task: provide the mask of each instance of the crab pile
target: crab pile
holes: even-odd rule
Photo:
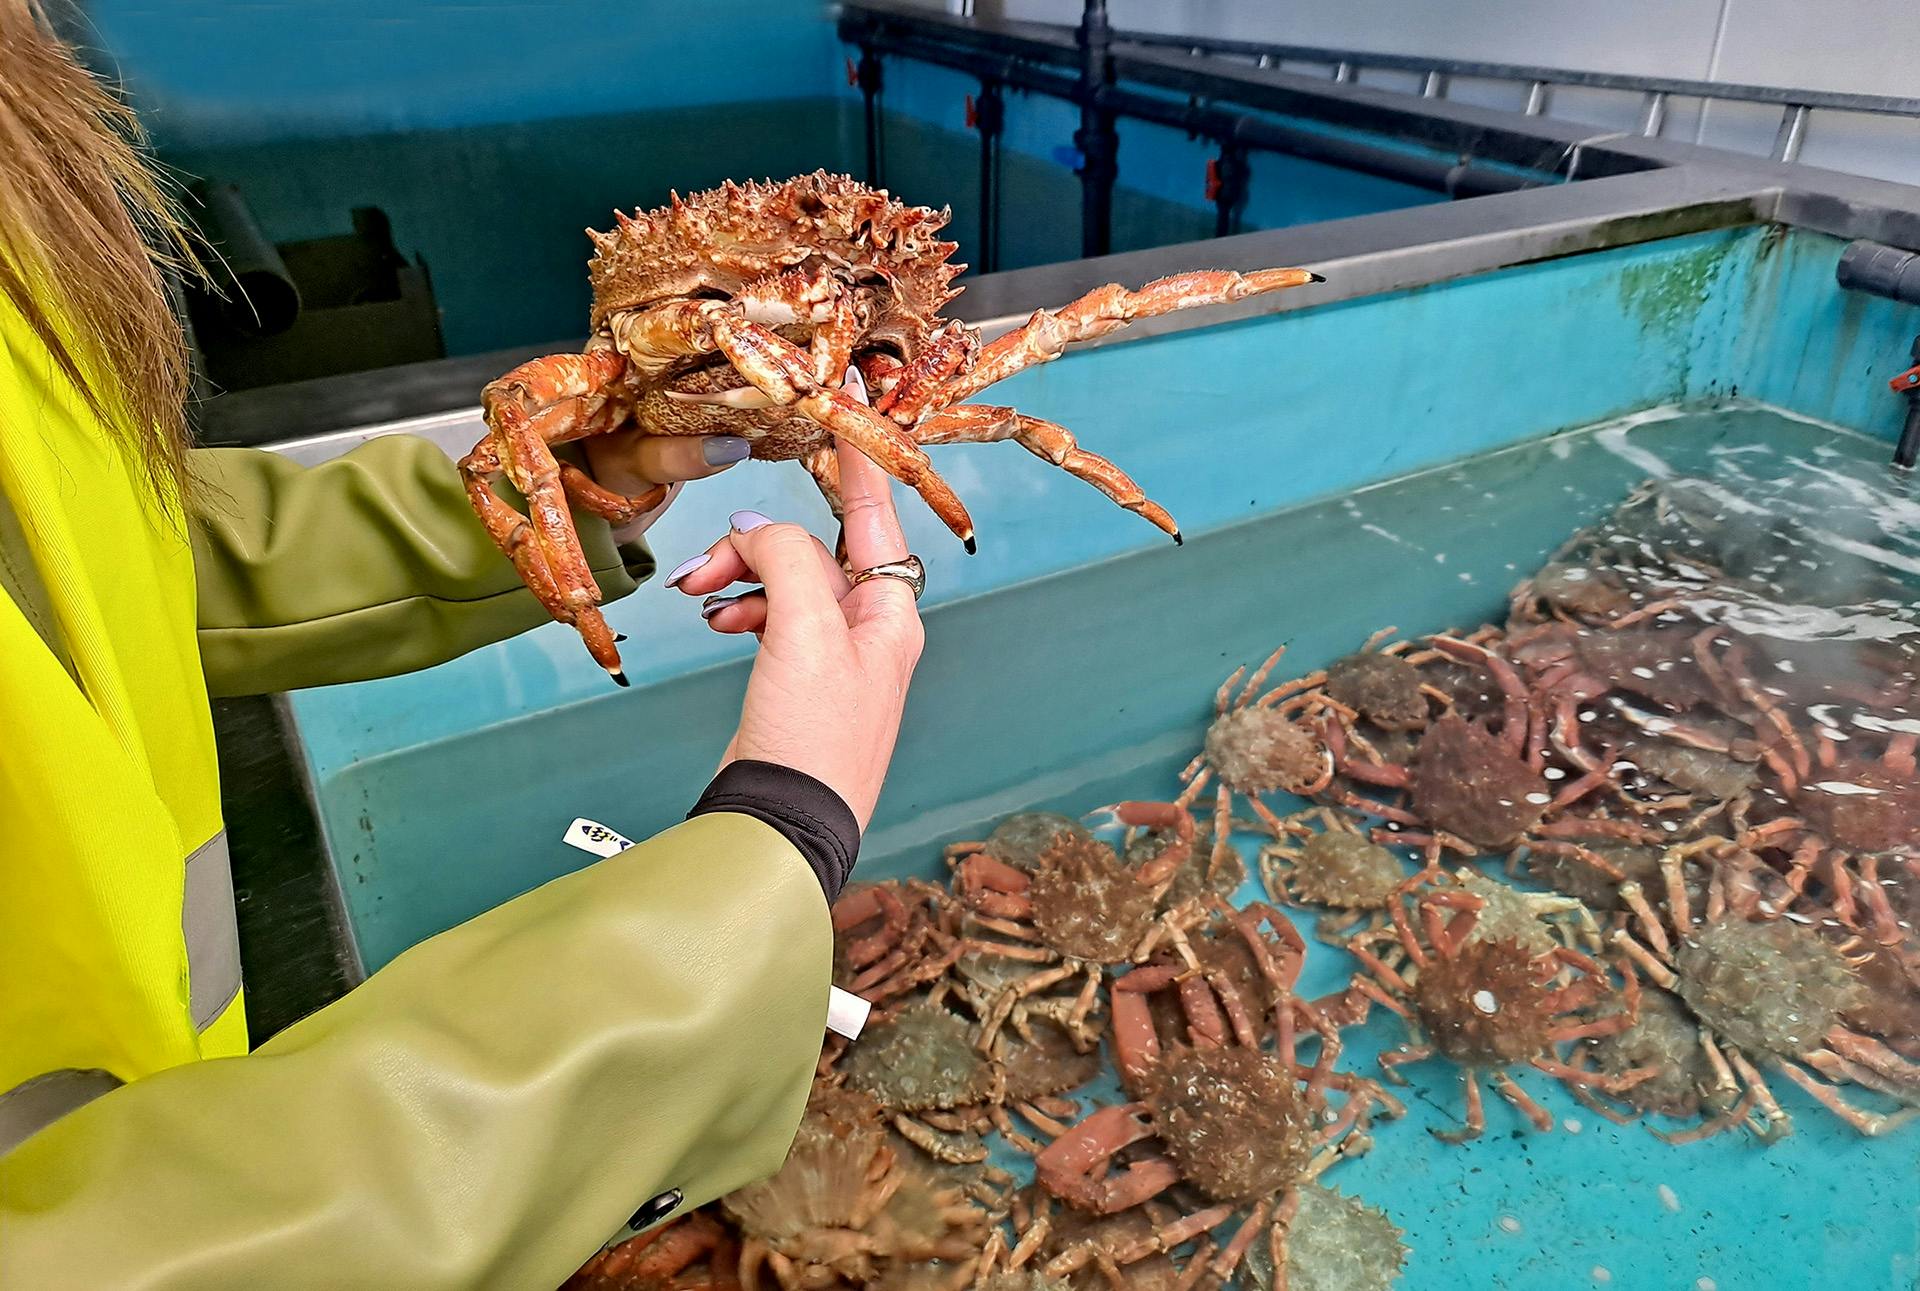
[[[1431,1141],[1396,1128],[1407,1083],[1459,1118],[1431,1132],[1464,1146],[1501,1116],[1517,1131],[1557,1128],[1544,1097],[1565,1097],[1677,1145],[1737,1132],[1764,1146],[1792,1134],[1792,1103],[1820,1107],[1864,1135],[1890,1134],[1920,1114],[1920,665],[1895,644],[1782,639],[1759,629],[1809,593],[1754,535],[1703,530],[1683,480],[1643,489],[1518,586],[1500,621],[1398,641],[1390,628],[1331,665],[1276,682],[1282,651],[1217,688],[1200,749],[1166,802],[1124,802],[1079,818],[1026,812],[946,851],[947,884],[912,880],[852,887],[836,906],[836,981],[876,1003],[858,1042],[829,1041],[794,1155],[776,1178],[595,1258],[580,1287],[1186,1288],[1223,1286],[1378,1291],[1396,1282],[1408,1253],[1391,1219],[1327,1178],[1345,1159]],[[1310,999],[1299,990],[1309,957],[1352,968],[1344,988]],[[1364,1034],[1372,1063],[1348,1056]]]

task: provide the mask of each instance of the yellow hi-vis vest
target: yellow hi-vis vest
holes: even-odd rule
[[[136,465],[91,411],[17,310],[0,296],[0,501],[31,564],[1,549],[14,574],[0,586],[34,584],[31,607],[18,591],[0,593],[0,1154],[55,1118],[116,1085],[198,1058],[242,1054],[247,1045],[210,711],[195,634],[195,581],[185,525],[155,502]]]

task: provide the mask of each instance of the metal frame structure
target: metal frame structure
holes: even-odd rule
[[[1397,148],[1370,145],[1219,106],[1226,102],[1270,113],[1290,110],[1256,86],[1305,88],[1314,79],[1280,70],[1286,62],[1327,66],[1333,86],[1355,88],[1362,68],[1390,69],[1420,76],[1419,102],[1443,101],[1454,76],[1510,81],[1529,86],[1523,116],[1543,117],[1556,86],[1638,92],[1645,96],[1637,137],[1659,140],[1673,97],[1773,105],[1783,109],[1771,160],[1796,162],[1814,109],[1920,119],[1920,98],[1902,98],[1373,53],[1343,49],[1116,30],[1107,21],[1105,0],[1086,0],[1079,27],[954,17],[886,0],[860,0],[840,6],[840,37],[860,49],[861,85],[885,57],[938,65],[979,77],[981,101],[1012,89],[1078,104],[1081,120],[1073,142],[1081,158],[1083,255],[1106,255],[1111,249],[1111,197],[1118,178],[1118,119],[1129,118],[1167,125],[1213,142],[1220,152],[1210,167],[1209,197],[1215,202],[1217,236],[1236,231],[1238,206],[1245,201],[1249,149],[1291,154],[1466,197],[1613,171],[1623,160],[1592,158],[1589,170],[1580,172],[1583,150],[1553,155],[1482,151],[1470,140],[1406,139],[1411,144],[1457,150],[1457,163]],[[987,175],[998,166],[998,117],[992,140],[982,129],[981,225],[983,244],[997,246],[999,185]],[[875,140],[883,131],[876,95],[865,96],[869,183],[884,185],[884,166]],[[1129,83],[1187,94],[1185,105],[1125,85]],[[1588,132],[1594,142],[1633,138],[1633,132]],[[989,251],[981,266],[990,272],[996,264]],[[1371,90],[1391,98],[1416,96]]]
[[[1312,306],[1404,290],[1573,255],[1721,228],[1775,224],[1920,250],[1920,189],[1635,135],[1602,135],[1538,113],[1505,112],[1134,44],[1112,49],[1113,86],[1100,90],[1102,111],[1122,111],[1139,97],[1220,125],[1209,113],[1276,116],[1380,136],[1385,146],[1470,158],[1465,174],[1555,173],[1582,180],[1498,190],[1477,198],[971,278],[954,310],[990,338],[1023,322],[1032,311],[1111,281],[1136,282],[1193,268],[1309,264],[1328,275]],[[241,927],[250,1016],[260,1038],[340,994],[357,980],[358,962],[321,831],[295,725],[284,701],[220,706],[215,721],[230,764],[225,797],[238,889],[255,894],[241,905]],[[200,411],[203,443],[265,445],[305,463],[326,460],[382,435],[411,432],[463,453],[482,433],[477,394],[483,384],[526,356],[579,347],[580,338],[559,338],[548,344],[217,396]],[[867,22],[893,39],[990,58],[1001,93],[1023,91],[1015,75],[1047,75],[1071,84],[1081,69],[1072,36],[868,4],[848,7],[842,22]],[[1205,311],[1147,319],[1095,346],[1303,307],[1284,291]],[[998,140],[999,124],[984,92],[976,102],[976,128]],[[1008,31],[1031,56],[1013,57],[993,46]],[[1153,94],[1154,89],[1204,97],[1191,105]],[[869,145],[880,160],[879,128]]]

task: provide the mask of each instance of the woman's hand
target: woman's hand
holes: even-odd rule
[[[749,457],[750,445],[745,439],[733,436],[675,436],[645,435],[638,428],[581,440],[590,476],[599,484],[629,497],[638,497],[661,483],[670,486],[666,499],[657,507],[614,532],[616,543],[636,540],[659,518],[677,495],[683,482],[705,478]]]
[[[705,596],[742,581],[758,581],[764,587],[713,600],[703,612],[716,631],[759,634],[762,643],[750,678],[739,728],[722,761],[752,759],[789,766],[821,781],[841,795],[864,831],[871,818],[894,747],[909,682],[925,640],[912,591],[898,578],[874,578],[854,587],[828,550],[801,528],[746,511],[733,516],[734,531],[671,574],[668,584],[691,596]],[[855,570],[903,558],[909,554],[892,503],[890,477],[857,451],[841,445],[838,454],[848,556]]]

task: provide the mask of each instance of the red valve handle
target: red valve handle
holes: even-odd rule
[[[1891,389],[1896,393],[1903,393],[1920,387],[1920,366],[1916,366],[1891,379],[1889,383]]]
[[[977,128],[978,122],[977,104],[973,95],[969,93],[965,95],[965,126],[970,129]]]
[[[1206,165],[1205,200],[1210,202],[1218,200],[1221,190],[1221,183],[1218,159],[1209,158]]]

